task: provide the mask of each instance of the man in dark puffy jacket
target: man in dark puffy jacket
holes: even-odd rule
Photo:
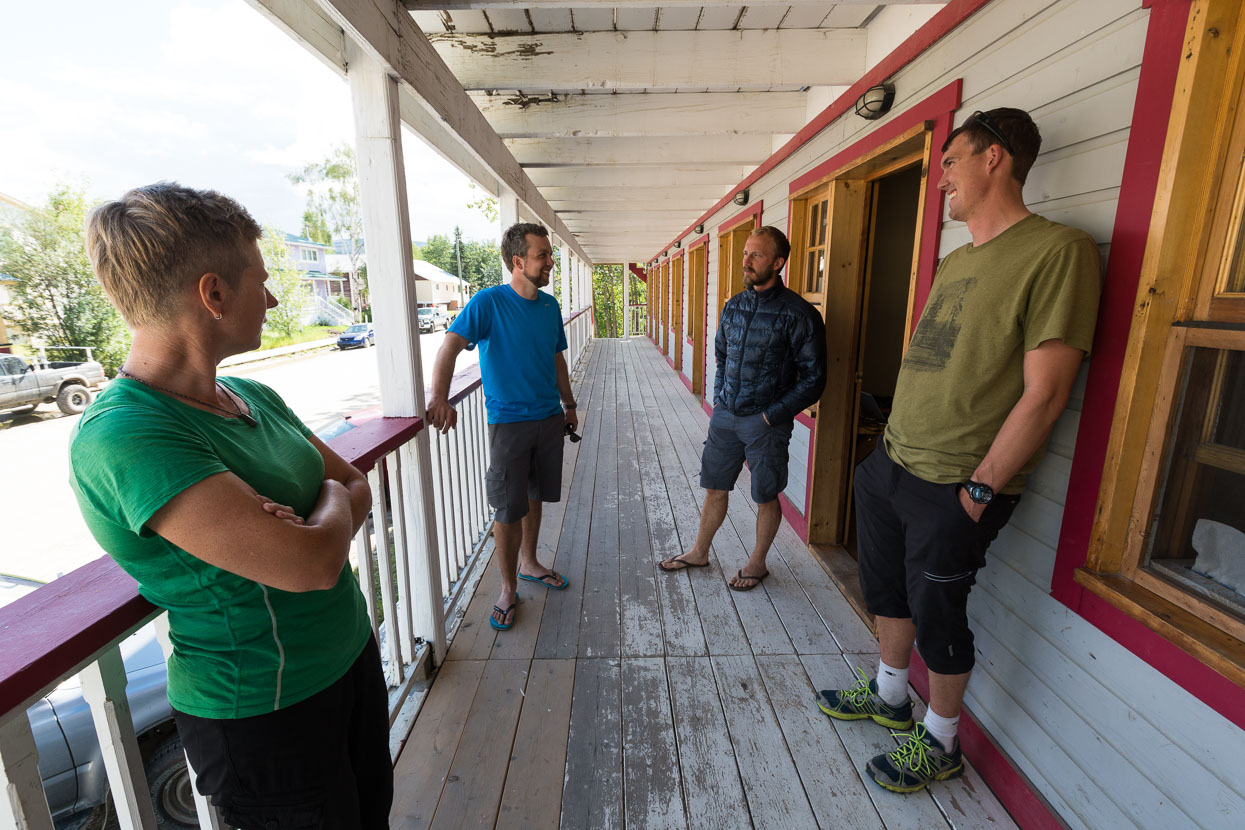
[[[707,490],[697,538],[691,550],[660,563],[666,572],[706,566],[713,537],[725,518],[730,493],[746,459],[751,473],[751,496],[758,506],[755,547],[748,561],[728,583],[733,590],[746,591],[756,587],[767,576],[766,557],[782,518],[777,496],[787,487],[788,449],[795,415],[819,400],[826,381],[826,333],[819,311],[783,284],[780,273],[791,251],[784,233],[767,225],[752,232],[745,244],[743,260],[745,290],[729,299],[723,309],[715,341],[716,365],[714,409],[702,455],[701,486]]]

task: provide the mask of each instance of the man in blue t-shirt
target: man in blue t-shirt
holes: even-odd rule
[[[482,382],[488,416],[491,462],[485,478],[489,503],[496,509],[494,534],[503,587],[489,623],[497,630],[507,630],[513,626],[519,578],[561,591],[569,584],[566,578],[539,563],[536,553],[543,503],[560,501],[563,439],[568,428],[572,431],[579,426],[564,353],[567,348],[560,307],[553,295],[538,291],[549,283],[554,261],[548,230],[537,224],[517,223],[504,232],[501,255],[510,272],[509,282],[477,292],[449,328],[435,362],[426,418],[433,427],[444,432],[456,426],[457,414],[447,397],[456,359],[461,350],[479,345]]]

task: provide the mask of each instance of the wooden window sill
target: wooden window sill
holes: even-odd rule
[[[1084,568],[1078,568],[1075,573],[1075,581],[1127,615],[1155,631],[1240,687],[1245,688],[1245,643],[1217,628],[1185,609],[1121,576],[1113,574],[1099,574]]]

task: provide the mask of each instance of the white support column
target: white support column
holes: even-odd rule
[[[564,245],[560,247],[561,261],[559,265],[561,277],[561,296],[559,300],[564,314],[572,310],[571,307],[573,272],[572,263],[574,259],[569,247]]]
[[[382,413],[388,417],[424,417],[425,401],[405,173],[403,163],[397,82],[372,56],[347,37],[347,54],[354,117],[364,232],[368,248],[371,293],[376,325],[385,334],[377,343]],[[413,464],[404,465],[410,504],[417,507],[408,512],[411,568],[415,633],[433,645],[433,665],[441,663],[446,650],[440,570],[432,492],[429,436],[427,428],[417,435]]]
[[[89,705],[116,811],[118,823],[122,830],[139,830],[156,827],[156,820],[126,693],[127,678],[119,647],[113,646],[101,653],[96,661],[88,664],[80,674],[83,696]]]
[[[19,710],[0,725],[0,827],[22,828],[22,830],[53,830],[54,826],[38,769],[38,755],[30,724],[24,710]]]
[[[519,221],[519,203],[515,193],[503,188],[498,197],[499,209],[500,233],[504,233],[507,229]],[[504,269],[509,273],[509,268]]]
[[[623,277],[623,311],[622,330],[621,335],[625,340],[629,335],[629,327],[631,315],[630,304],[630,286],[632,279],[632,273],[630,269],[630,263],[623,263],[622,269]]]

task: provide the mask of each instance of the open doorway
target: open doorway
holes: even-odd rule
[[[808,541],[850,600],[864,615],[857,577],[852,483],[856,464],[880,446],[903,354],[909,336],[921,237],[920,222],[927,188],[930,134],[923,124],[792,196],[793,286],[822,309],[827,325],[828,374],[826,391],[813,410],[813,445],[807,506]]]
[[[690,249],[688,256],[688,278],[689,292],[688,315],[688,333],[692,346],[692,392],[699,399],[704,399],[704,377],[706,361],[706,289],[707,266],[706,257],[708,247],[707,242]]]
[[[671,318],[670,323],[673,330],[672,337],[672,355],[675,372],[681,372],[683,367],[684,337],[683,313],[684,287],[683,274],[684,260],[681,256],[672,261],[671,293]]]

